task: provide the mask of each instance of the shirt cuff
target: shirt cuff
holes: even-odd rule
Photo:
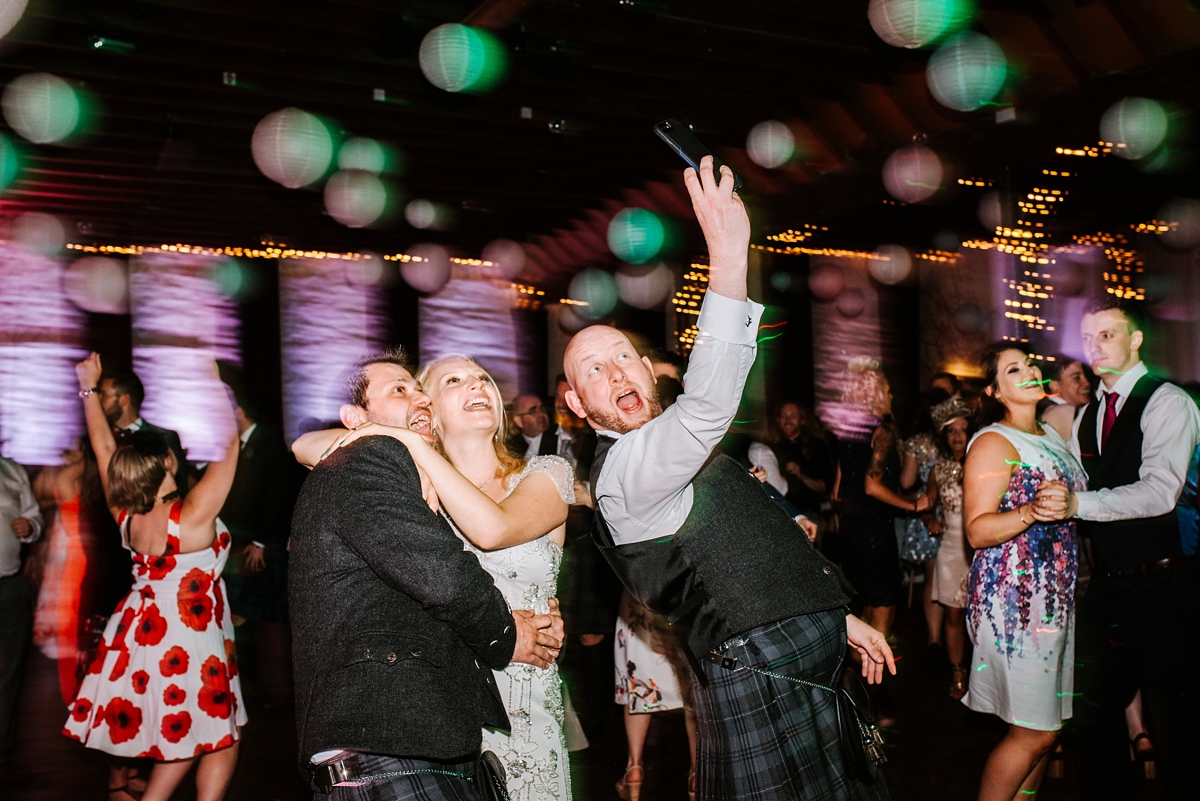
[[[752,345],[756,343],[759,322],[764,309],[763,305],[750,300],[740,301],[723,296],[712,291],[707,291],[703,300],[697,324],[700,336],[709,337],[734,345]]]
[[[1101,502],[1097,491],[1085,491],[1076,493],[1077,506],[1076,513],[1076,518],[1084,520],[1100,520]]]
[[[265,545],[262,543],[258,541],[253,541],[252,539],[251,544],[252,545],[261,549],[265,549]]]

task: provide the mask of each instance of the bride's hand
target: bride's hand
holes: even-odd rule
[[[406,428],[367,422],[348,431],[341,437],[334,441],[320,458],[322,461],[339,448],[347,445],[365,436],[387,435],[406,445],[415,457],[416,449],[422,447],[429,447],[429,443],[421,435]]]
[[[440,504],[436,489],[425,470],[418,465],[417,468],[421,484],[422,496],[425,501],[433,512],[438,512]]]

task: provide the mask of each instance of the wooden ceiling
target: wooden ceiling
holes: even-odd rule
[[[983,3],[976,27],[1001,44],[1017,76],[1001,99],[1015,103],[1025,125],[998,126],[988,110],[963,115],[937,105],[923,83],[926,53],[888,47],[870,30],[864,0],[491,0],[298,2],[294,0],[31,1],[22,21],[0,44],[0,81],[43,70],[80,83],[99,106],[91,136],[75,146],[26,145],[23,172],[0,199],[3,216],[33,209],[56,213],[73,224],[72,239],[79,242],[253,246],[266,239],[305,249],[398,251],[418,241],[442,241],[473,257],[490,239],[505,237],[530,243],[529,279],[552,283],[607,256],[602,231],[614,212],[628,202],[686,215],[676,160],[650,133],[651,123],[670,116],[689,122],[744,175],[761,223],[788,228],[819,218],[850,241],[911,224],[883,207],[878,165],[890,150],[923,136],[954,157],[965,172],[999,172],[1056,144],[1092,144],[1103,106],[1132,91],[1171,93],[1185,106],[1196,92],[1200,15],[1186,0],[1018,0]],[[417,231],[399,218],[377,230],[348,230],[325,214],[320,189],[288,190],[261,176],[250,155],[251,132],[264,114],[293,105],[333,120],[346,134],[376,138],[402,150],[408,168],[393,180],[399,196],[435,200],[456,209],[457,224],[446,232]],[[486,96],[455,96],[431,87],[417,67],[416,49],[427,30],[452,20],[493,28],[511,49],[507,80]],[[781,171],[753,166],[742,150],[750,127],[769,118],[785,120],[797,131],[804,157]],[[964,214],[961,203],[915,212],[934,226]],[[129,45],[128,52],[93,47],[96,36]]]

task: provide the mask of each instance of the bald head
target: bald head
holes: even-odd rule
[[[596,325],[582,330],[572,338],[564,354],[564,372],[571,387],[565,397],[568,406],[578,415],[587,419],[594,428],[624,433],[639,428],[662,412],[655,390],[655,380],[649,359],[639,358],[633,345],[625,335],[611,326]]]

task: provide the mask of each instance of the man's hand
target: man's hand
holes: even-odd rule
[[[242,551],[243,560],[242,567],[242,571],[243,575],[252,576],[261,573],[265,568],[265,563],[264,548],[253,544],[248,544]]]
[[[804,477],[798,464],[793,461],[788,461],[785,465],[784,469],[786,473],[794,476],[799,479],[803,479]]]
[[[102,372],[101,362],[99,354],[95,352],[91,352],[87,358],[77,364],[75,368],[81,391],[94,388],[98,386]]]
[[[699,173],[690,167],[684,172],[684,181],[690,196],[694,210],[708,246],[710,272],[709,289],[734,300],[746,300],[746,277],[750,236],[750,222],[742,201],[733,190],[734,178],[732,170],[727,166],[722,166],[719,178],[713,173],[713,157],[705,156],[701,161]]]
[[[29,520],[23,517],[18,517],[11,521],[11,528],[15,536],[19,539],[23,539],[29,536],[32,532],[32,526]]]
[[[862,663],[862,674],[870,685],[882,683],[884,665],[892,675],[896,675],[895,661],[892,652],[883,635],[853,615],[847,615],[846,619],[848,644],[860,655]]]
[[[1056,522],[1073,516],[1077,508],[1077,502],[1073,492],[1063,483],[1059,481],[1045,481],[1040,484],[1031,507],[1031,512],[1034,519],[1040,522]]]
[[[806,517],[801,516],[796,519],[797,523],[806,535],[810,542],[815,542],[818,531],[818,524]]]
[[[545,670],[554,662],[561,647],[561,616],[556,617],[560,637],[553,636],[553,629],[556,624],[556,618],[553,614],[539,615],[530,610],[516,610],[512,612],[517,635],[517,641],[511,661],[530,664]]]
[[[591,647],[601,644],[605,640],[605,635],[601,634],[579,634],[580,643],[584,646]]]

